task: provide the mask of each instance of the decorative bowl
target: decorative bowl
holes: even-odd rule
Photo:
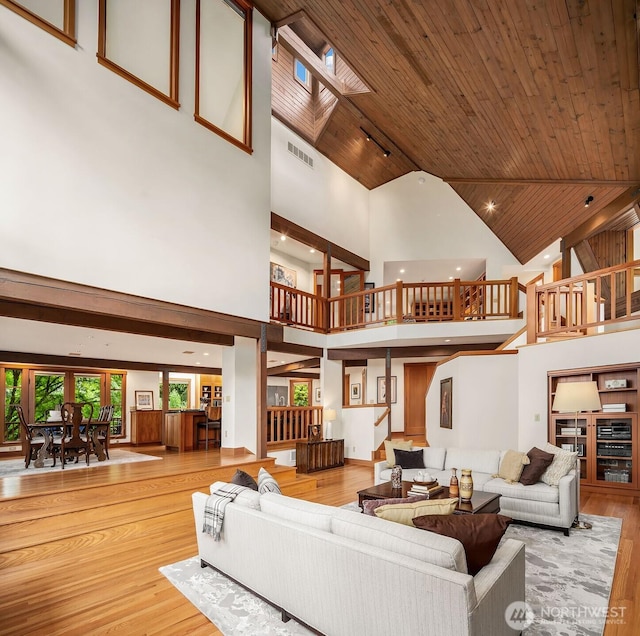
[[[438,484],[437,480],[427,481],[419,481],[414,479],[413,483],[417,485],[426,486],[433,486]]]

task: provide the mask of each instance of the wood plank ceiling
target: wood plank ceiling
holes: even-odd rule
[[[413,170],[423,170],[448,182],[523,264],[614,202],[619,202],[622,213],[640,199],[640,59],[638,0],[469,0],[256,0],[255,4],[283,33],[274,67],[274,113],[331,160],[370,189]],[[344,85],[323,83],[321,65],[310,70],[319,83],[304,98],[292,77],[293,57],[305,58],[299,41],[317,56],[330,44],[337,52],[336,75]],[[293,115],[301,98],[312,111],[306,128]],[[392,155],[384,157],[378,146],[366,142],[364,128]],[[496,201],[495,210],[486,210],[489,201]],[[583,204],[590,195],[594,200],[587,209]]]

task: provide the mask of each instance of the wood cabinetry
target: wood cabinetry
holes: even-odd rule
[[[336,467],[344,465],[344,439],[313,441],[297,442],[296,447],[296,463],[297,471],[301,473],[307,473]]]
[[[640,481],[638,439],[638,417],[640,377],[640,363],[631,365],[618,365],[550,372],[548,376],[549,390],[549,442],[573,451],[576,443],[574,429],[577,429],[577,449],[579,453],[581,469],[581,487],[586,490],[608,489],[613,493],[640,494]],[[573,382],[593,380],[597,383],[602,409],[596,412],[573,414],[551,412],[551,408],[558,384],[562,382]]]
[[[198,422],[206,421],[206,413],[203,411],[193,409],[181,411],[174,411],[166,413],[164,419],[164,426],[163,437],[164,443],[167,449],[182,451],[191,451],[197,448],[197,426]]]
[[[222,406],[222,376],[218,375],[207,375],[203,374],[199,376],[199,392],[200,398],[207,401],[210,406]]]
[[[134,445],[149,444],[158,444],[162,443],[162,410],[148,410],[144,411],[131,411],[131,443]]]

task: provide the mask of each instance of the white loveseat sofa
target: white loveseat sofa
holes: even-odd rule
[[[448,485],[451,477],[451,468],[458,468],[458,477],[462,468],[471,468],[475,490],[501,494],[500,509],[501,513],[514,519],[531,523],[559,528],[567,535],[577,513],[575,474],[573,470],[561,479],[557,487],[548,485],[542,482],[528,486],[518,483],[511,484],[500,478],[491,477],[499,472],[499,466],[506,450],[479,450],[452,448],[423,447],[425,469],[403,469],[403,481],[412,481],[419,470],[430,473],[443,485]],[[374,463],[374,481],[375,485],[391,480],[391,469],[387,464],[387,460]],[[418,446],[411,450],[418,450]]]
[[[524,543],[504,538],[490,562],[473,577],[467,573],[466,556],[461,543],[455,539],[356,512],[292,498],[271,492],[262,494],[247,489],[226,507],[221,539],[218,543],[208,534],[202,532],[206,495],[198,491],[192,495],[198,549],[202,567],[211,566],[253,591],[281,610],[284,618],[293,617],[324,634],[334,636],[406,634],[437,634],[510,636],[514,633],[505,622],[505,611],[511,603],[525,599]],[[219,487],[218,481],[210,489]]]

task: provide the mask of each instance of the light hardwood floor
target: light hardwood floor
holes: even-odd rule
[[[190,495],[197,489],[207,493],[209,484],[217,479],[229,479],[239,463],[254,477],[262,464],[281,482],[284,493],[331,505],[340,505],[355,500],[357,490],[372,484],[372,468],[352,465],[296,478],[293,470],[274,466],[272,460],[258,461],[252,456],[221,458],[219,452],[168,453],[158,447],[139,451],[163,456],[163,461],[101,466],[94,468],[0,480],[0,634],[128,634],[220,634],[158,571],[159,567],[197,554]],[[610,606],[625,606],[625,624],[607,626],[605,636],[633,636],[639,619],[640,512],[637,498],[584,495],[582,512],[624,517],[623,531]]]

